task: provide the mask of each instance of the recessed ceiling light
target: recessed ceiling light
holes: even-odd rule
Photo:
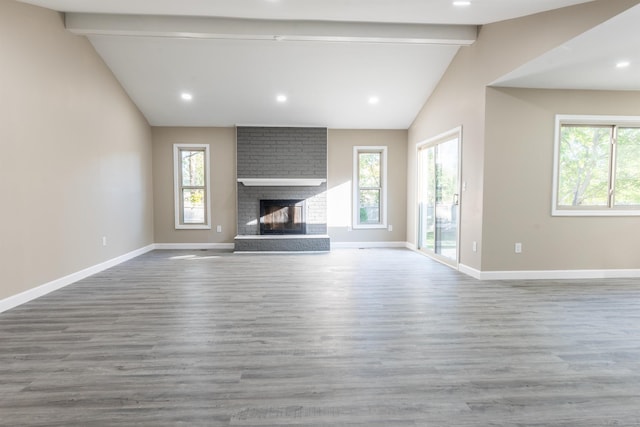
[[[373,96],[369,98],[369,103],[373,105],[380,103],[379,102],[379,98],[377,96]]]
[[[184,91],[181,95],[181,99],[185,101],[191,101],[193,99],[193,95],[189,93],[185,92]]]
[[[280,94],[282,95],[277,95],[276,99],[277,101],[278,102],[283,103],[287,101],[287,97],[288,96]]]
[[[625,68],[630,66],[630,62],[628,61],[621,61],[616,64],[617,69],[618,68]]]
[[[464,7],[469,6],[471,5],[471,1],[467,0],[455,0],[457,1],[453,1],[453,5],[457,7]]]

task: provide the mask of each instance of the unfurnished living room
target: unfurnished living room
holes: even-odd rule
[[[640,0],[127,0],[0,0],[0,188],[4,200],[0,214],[0,426],[177,426],[640,426]]]

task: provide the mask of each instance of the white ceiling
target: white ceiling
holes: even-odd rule
[[[632,90],[640,91],[640,18],[640,6],[636,6],[557,48],[552,50],[506,75],[493,84],[500,86],[558,89]],[[627,61],[630,65],[625,68],[617,68],[616,63]]]
[[[464,9],[454,8],[450,0],[178,0],[23,0],[24,2],[60,11],[74,12],[157,15],[238,17],[260,19],[321,20],[376,22],[470,24],[477,25],[503,20],[590,1],[591,0],[475,0],[473,7]]]
[[[372,42],[349,38],[337,42],[300,40],[261,40],[257,37],[218,37],[142,32],[127,27],[127,31],[87,31],[89,39],[131,97],[153,126],[228,126],[236,124],[315,126],[338,128],[407,129],[459,49],[457,44],[429,43]],[[476,0],[467,8],[454,8],[450,0],[93,0],[22,0],[28,3],[60,11],[93,14],[165,15],[175,23],[182,17],[211,17],[286,20],[285,25],[309,25],[298,20],[359,22],[363,34],[372,32],[384,37],[391,32],[392,28],[369,23],[480,25],[589,1],[586,0]],[[579,60],[585,61],[583,51],[590,59],[607,54],[614,61],[610,42],[626,31],[625,38],[632,41],[638,16],[622,21],[625,30],[614,24],[605,28],[602,33],[586,35],[598,41],[599,49],[577,39],[570,43],[571,55],[549,52],[550,58],[542,58],[495,83],[516,86],[542,84],[553,79],[554,69],[566,70]],[[403,25],[412,36],[442,27]],[[193,93],[193,101],[185,102],[179,98],[182,91]],[[276,102],[277,94],[285,94],[289,99],[284,103]],[[375,95],[380,101],[373,106],[368,100]],[[245,27],[253,25],[251,21],[241,21]],[[609,74],[591,73],[604,78]],[[221,22],[233,25],[233,19]],[[579,81],[574,74],[571,83]],[[600,40],[604,33],[608,42]],[[634,52],[640,51],[636,43]]]

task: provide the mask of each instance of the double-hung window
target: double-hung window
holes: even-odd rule
[[[387,169],[387,146],[355,146],[354,153],[353,180],[354,184],[353,193],[353,228],[385,228],[387,223]]]
[[[209,145],[203,144],[174,144],[174,192],[175,214],[175,229],[211,229],[210,215],[209,164]]]
[[[640,215],[640,117],[588,116],[573,116],[557,115],[556,120],[556,137],[555,142],[553,203],[552,214],[562,216],[597,216]]]

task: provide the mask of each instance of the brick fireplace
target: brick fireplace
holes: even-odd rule
[[[238,234],[235,239],[235,251],[328,251],[330,246],[327,230],[326,192],[327,188],[327,128],[267,127],[237,127],[237,166]],[[265,232],[264,224],[275,219],[281,222],[295,214],[304,220],[298,227],[271,224],[271,229]],[[264,212],[264,201],[286,201],[294,201],[297,207]]]

